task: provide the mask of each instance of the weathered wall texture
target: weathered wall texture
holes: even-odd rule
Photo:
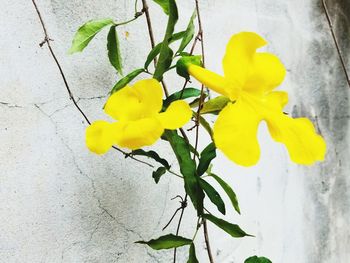
[[[40,48],[38,44],[43,40],[43,32],[31,1],[1,1],[0,14],[0,125],[0,262],[46,263],[65,262],[170,262],[173,252],[157,253],[132,242],[157,236],[179,204],[169,198],[184,192],[180,180],[168,174],[156,187],[151,177],[152,170],[113,151],[101,157],[88,152],[84,144],[84,130],[86,125],[68,97],[59,73],[46,47]],[[239,197],[243,213],[240,217],[230,210],[226,218],[238,223],[257,238],[232,239],[210,225],[211,241],[217,263],[241,263],[246,257],[256,254],[268,256],[276,263],[349,263],[350,251],[349,106],[349,91],[320,1],[288,0],[202,0],[201,7],[204,23],[207,67],[221,72],[221,60],[225,45],[231,34],[244,30],[257,31],[271,42],[267,49],[277,54],[288,68],[288,75],[282,87],[290,92],[291,99],[287,110],[296,116],[307,116],[312,119],[326,139],[329,147],[326,162],[306,168],[291,164],[283,147],[273,142],[262,124],[259,135],[262,147],[263,157],[257,166],[249,169],[238,167],[220,155],[213,170],[232,184]],[[81,106],[91,119],[104,118],[101,108],[116,77],[106,59],[105,40],[106,32],[102,32],[81,55],[68,56],[66,52],[76,29],[85,21],[95,18],[112,17],[121,22],[133,16],[133,0],[76,0],[72,1],[52,0],[37,0],[51,37],[53,47],[59,58],[75,95]],[[133,24],[122,29],[123,36],[121,42],[126,72],[143,64],[149,45],[144,17]],[[349,1],[327,0],[342,51],[350,70],[349,41]],[[151,3],[151,10],[157,38],[161,37],[165,19],[160,9]],[[186,211],[182,234],[192,236],[195,222],[193,210],[189,207]],[[179,29],[185,25],[193,10],[193,1],[178,1],[182,14]],[[203,240],[201,236],[197,248],[201,262],[207,262]],[[175,158],[166,144],[159,142],[156,147],[175,162]],[[179,262],[186,262],[187,250],[179,250]],[[167,80],[171,88],[179,88],[171,75]],[[175,231],[174,224],[167,231]]]

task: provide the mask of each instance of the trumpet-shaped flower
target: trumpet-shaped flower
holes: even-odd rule
[[[128,148],[132,150],[151,145],[157,141],[161,136],[165,129],[176,129],[181,127],[191,119],[192,112],[188,104],[183,101],[176,101],[171,103],[165,112],[160,112],[162,108],[162,101],[163,93],[160,83],[154,79],[147,79],[136,82],[133,86],[127,86],[111,95],[107,101],[104,110],[109,115],[118,122],[111,123],[101,120],[96,121],[89,126],[86,130],[86,143],[88,148],[93,152],[99,154],[105,153],[114,145]]]
[[[257,139],[258,124],[262,121],[266,121],[271,135],[274,140],[285,145],[292,160],[300,164],[311,164],[316,161],[323,160],[326,152],[326,144],[322,137],[317,134],[311,122],[305,118],[292,118],[282,112],[289,99],[286,92],[272,90],[280,85],[285,77],[286,71],[283,65],[275,55],[268,53],[256,52],[257,49],[267,44],[265,40],[257,34],[249,32],[243,32],[233,36],[229,41],[223,61],[224,76],[222,76],[196,65],[191,64],[186,66],[189,74],[213,90],[229,98],[231,102],[220,112],[213,129],[215,144],[229,159],[243,166],[250,166],[256,164],[260,156],[260,149]]]

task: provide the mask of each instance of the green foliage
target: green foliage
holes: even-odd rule
[[[69,51],[68,50],[69,54],[74,54],[72,53],[80,52],[85,48],[98,32],[99,32],[105,27],[109,25],[113,25],[114,23],[112,19],[103,19],[101,20],[92,20],[87,22],[79,28],[74,37],[72,43],[72,45]]]
[[[183,56],[178,60],[176,64],[176,68],[177,74],[183,77],[188,80],[190,79],[190,77],[187,68],[188,70],[188,66],[192,64],[200,66],[202,65],[201,56]]]
[[[191,157],[189,144],[185,140],[185,139],[178,135],[176,131],[172,131],[166,130],[165,134],[177,158],[178,162],[180,166],[180,170],[184,178],[185,184],[185,191],[189,196],[193,204],[197,211],[197,214],[202,214],[203,210],[203,203],[204,195],[203,191],[200,186],[198,181],[199,177],[196,174],[196,166],[195,161]]]
[[[200,176],[204,174],[208,168],[211,162],[216,156],[216,147],[214,143],[212,142],[201,152],[200,159],[197,170],[197,174]]]
[[[165,109],[173,102],[177,100],[190,98],[191,97],[196,97],[200,96],[201,92],[200,90],[193,88],[186,88],[182,91],[183,90],[174,93],[170,95],[167,99],[164,100],[163,104],[163,108]]]
[[[153,60],[157,57],[160,52],[162,45],[162,43],[160,43],[156,45],[150,52],[147,57],[146,61],[144,65],[144,68],[147,69]]]
[[[165,14],[169,15],[169,1],[167,0],[152,0],[159,5],[160,5],[163,10]]]
[[[213,140],[213,131],[210,125],[206,120],[204,117],[200,116],[199,117],[199,122],[201,126],[202,124],[202,126],[208,133]]]
[[[170,166],[166,159],[161,158],[155,151],[146,151],[142,149],[136,149],[138,150],[134,150],[130,153],[133,155],[146,156],[153,159],[154,160],[163,165],[166,169],[170,169]]]
[[[118,34],[116,28],[116,26],[111,26],[110,30],[107,37],[107,41],[108,57],[110,62],[120,75],[122,75],[122,60],[120,52],[120,48]]]
[[[169,40],[171,36],[172,36],[174,31],[175,25],[178,19],[178,12],[175,0],[168,0],[169,6],[169,16],[166,31],[163,42],[162,43],[159,58],[159,60],[156,67],[154,75],[154,78],[160,81],[162,80],[164,72],[171,66],[171,64],[173,56],[173,51],[170,49],[169,44]]]
[[[188,263],[199,263],[198,259],[196,257],[195,247],[193,243],[192,243],[189,250],[189,258],[187,262]]]
[[[235,193],[231,187],[223,180],[218,176],[212,173],[209,173],[209,175],[215,179],[220,185],[228,196],[235,210],[240,214],[240,209],[236,194]]]
[[[149,241],[138,241],[134,243],[144,244],[148,245],[150,247],[155,250],[167,249],[181,247],[181,246],[190,245],[192,242],[192,240],[180,236],[176,236],[172,234],[167,234],[169,235],[162,236],[156,239],[152,239]]]
[[[111,91],[111,95],[112,94],[117,91],[123,88],[128,84],[135,78],[140,74],[146,71],[142,68],[143,69],[137,69],[133,71],[118,81],[114,86]]]
[[[172,49],[167,45],[162,44],[161,51],[159,57],[158,63],[154,74],[154,78],[160,81],[162,80],[163,76],[164,73],[170,68],[173,58],[174,53]]]
[[[182,52],[187,46],[191,41],[193,39],[195,27],[194,26],[194,20],[196,16],[196,10],[192,15],[190,19],[189,23],[186,29],[183,37],[178,50],[176,53],[178,54]]]
[[[224,96],[219,96],[215,98],[208,101],[204,103],[202,108],[201,110],[201,114],[211,113],[213,114],[217,114],[230,102],[229,98],[228,98]]]
[[[255,256],[251,257],[245,260],[244,263],[272,263],[272,261],[264,257],[260,257]]]
[[[225,215],[226,211],[224,202],[219,194],[209,183],[204,180],[200,178],[199,181],[201,187],[207,195],[213,204],[215,204],[217,208],[221,213]]]
[[[147,57],[146,61],[144,65],[144,68],[147,69],[152,61],[158,56],[161,50],[161,49],[163,42],[162,42],[158,44],[150,51],[150,52]],[[181,32],[176,33],[172,35],[172,36],[169,40],[169,44],[170,44],[184,37],[185,31],[181,31]]]
[[[158,184],[159,180],[160,180],[161,176],[165,174],[167,169],[164,167],[159,167],[157,170],[152,173],[152,176],[156,183]]]
[[[210,214],[204,214],[203,217],[204,218],[210,221],[216,225],[227,233],[233,237],[238,238],[244,237],[247,236],[251,236],[243,231],[238,225],[234,224],[232,224],[222,219],[216,217]]]

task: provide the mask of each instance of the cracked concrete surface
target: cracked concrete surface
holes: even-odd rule
[[[133,242],[142,239],[150,239],[176,230],[175,223],[163,232],[161,230],[178,206],[178,201],[169,201],[175,195],[184,193],[179,179],[167,173],[156,186],[151,176],[152,170],[113,151],[103,156],[97,156],[88,152],[84,144],[84,131],[86,124],[68,96],[56,66],[45,45],[38,47],[44,35],[31,1],[15,1],[3,3],[0,12],[0,26],[2,33],[0,44],[0,171],[0,262],[8,263],[103,262],[171,262],[172,251],[162,252],[154,251]],[[350,257],[350,244],[349,143],[349,92],[320,1],[283,0],[237,0],[205,1],[201,3],[208,68],[221,73],[221,58],[230,35],[243,30],[257,31],[271,43],[266,49],[277,54],[286,65],[288,75],[282,88],[289,91],[291,99],[286,110],[294,116],[306,116],[313,120],[318,129],[327,140],[328,152],[326,162],[312,167],[299,167],[290,162],[284,148],[271,140],[263,124],[258,132],[263,154],[258,166],[249,169],[238,167],[227,160],[220,154],[213,169],[227,180],[237,192],[242,210],[240,217],[228,206],[226,219],[237,223],[256,238],[233,239],[209,224],[209,229],[216,263],[240,263],[253,254],[268,256],[275,263],[326,263],[347,262]],[[106,0],[101,6],[101,1],[91,0],[81,1],[38,0],[53,46],[77,101],[91,120],[107,118],[101,110],[117,77],[108,63],[105,47],[106,31],[101,32],[83,53],[72,56],[67,55],[73,34],[82,23],[93,18],[113,17],[118,21],[123,21],[133,16],[133,4],[126,0]],[[142,16],[133,24],[120,28],[121,47],[126,72],[143,65],[149,46],[147,31]],[[337,37],[349,69],[349,5],[347,1],[327,0]],[[165,18],[160,9],[150,1],[152,18],[157,39],[161,39]],[[181,234],[189,237],[193,235],[196,220],[194,210],[189,206],[185,213]],[[192,1],[177,1],[182,11],[178,29],[184,28],[193,10]],[[176,166],[173,154],[165,142],[158,142],[155,147]],[[199,262],[208,262],[201,233],[196,243]],[[178,82],[173,74],[165,76],[171,90],[175,89]],[[179,248],[178,262],[186,262],[188,250]],[[199,144],[202,149],[209,140],[203,131],[204,140]],[[210,210],[216,211],[209,203]]]

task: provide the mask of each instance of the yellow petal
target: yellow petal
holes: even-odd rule
[[[237,83],[241,86],[243,86],[248,78],[256,49],[266,45],[266,41],[261,37],[255,33],[251,32],[243,32],[232,36],[227,46],[225,55],[223,61],[224,74],[226,78],[230,79],[233,83]]]
[[[286,74],[286,70],[284,66],[279,59],[279,58],[272,54],[266,53],[255,53],[253,57],[253,62],[251,65],[250,73],[247,78],[246,82],[244,85],[243,89],[250,92],[256,92],[260,93],[268,91],[273,89],[281,84]]]
[[[116,143],[121,147],[125,147],[133,150],[138,149],[144,146],[148,146],[154,144],[161,136],[164,131],[164,129],[159,121],[155,118],[144,118],[146,119],[135,120],[137,121],[124,122],[122,123],[123,127],[121,129],[120,135]]]
[[[135,83],[133,87],[137,92],[143,107],[144,113],[144,117],[150,117],[155,115],[153,114],[159,113],[162,107],[163,102],[162,97],[163,99],[163,92],[161,84],[155,79],[144,79],[146,80],[141,80]]]
[[[282,113],[278,115],[273,115],[266,118],[271,136],[275,140],[284,144],[288,150],[291,160],[299,164],[309,165],[315,162],[324,160],[326,149],[326,144],[323,138],[317,134],[311,121],[306,118],[298,118],[294,119]]]
[[[288,93],[283,91],[276,91],[268,93],[266,96],[261,97],[262,102],[266,108],[274,111],[281,112],[282,112],[283,109],[288,102]]]
[[[163,92],[160,84],[157,80],[153,79],[148,79],[144,80],[141,80],[135,83],[134,86],[127,86],[111,95],[106,104],[104,109],[106,113],[115,119],[121,121],[131,121],[154,116],[161,110],[162,104],[162,98]]]
[[[190,65],[188,68],[188,73],[195,78],[200,82],[209,88],[216,92],[232,99],[233,100],[237,97],[239,90],[239,88],[233,84],[223,77],[213,72],[199,66],[195,65]]]
[[[111,148],[115,141],[118,130],[114,129],[114,125],[105,121],[94,121],[86,130],[86,144],[90,151],[91,151],[97,154],[101,154],[105,153]]]
[[[260,116],[257,115],[256,111],[242,100],[240,98],[235,104],[229,103],[220,113],[213,129],[215,143],[218,149],[220,149],[229,159],[238,164],[244,166],[252,166],[258,162],[260,155],[260,150],[257,138],[257,131],[260,120]]]
[[[165,112],[159,114],[158,118],[165,129],[169,129],[171,130],[179,128],[186,124],[191,118],[192,114],[192,111],[190,107],[185,101],[179,100],[178,101],[172,102]]]

